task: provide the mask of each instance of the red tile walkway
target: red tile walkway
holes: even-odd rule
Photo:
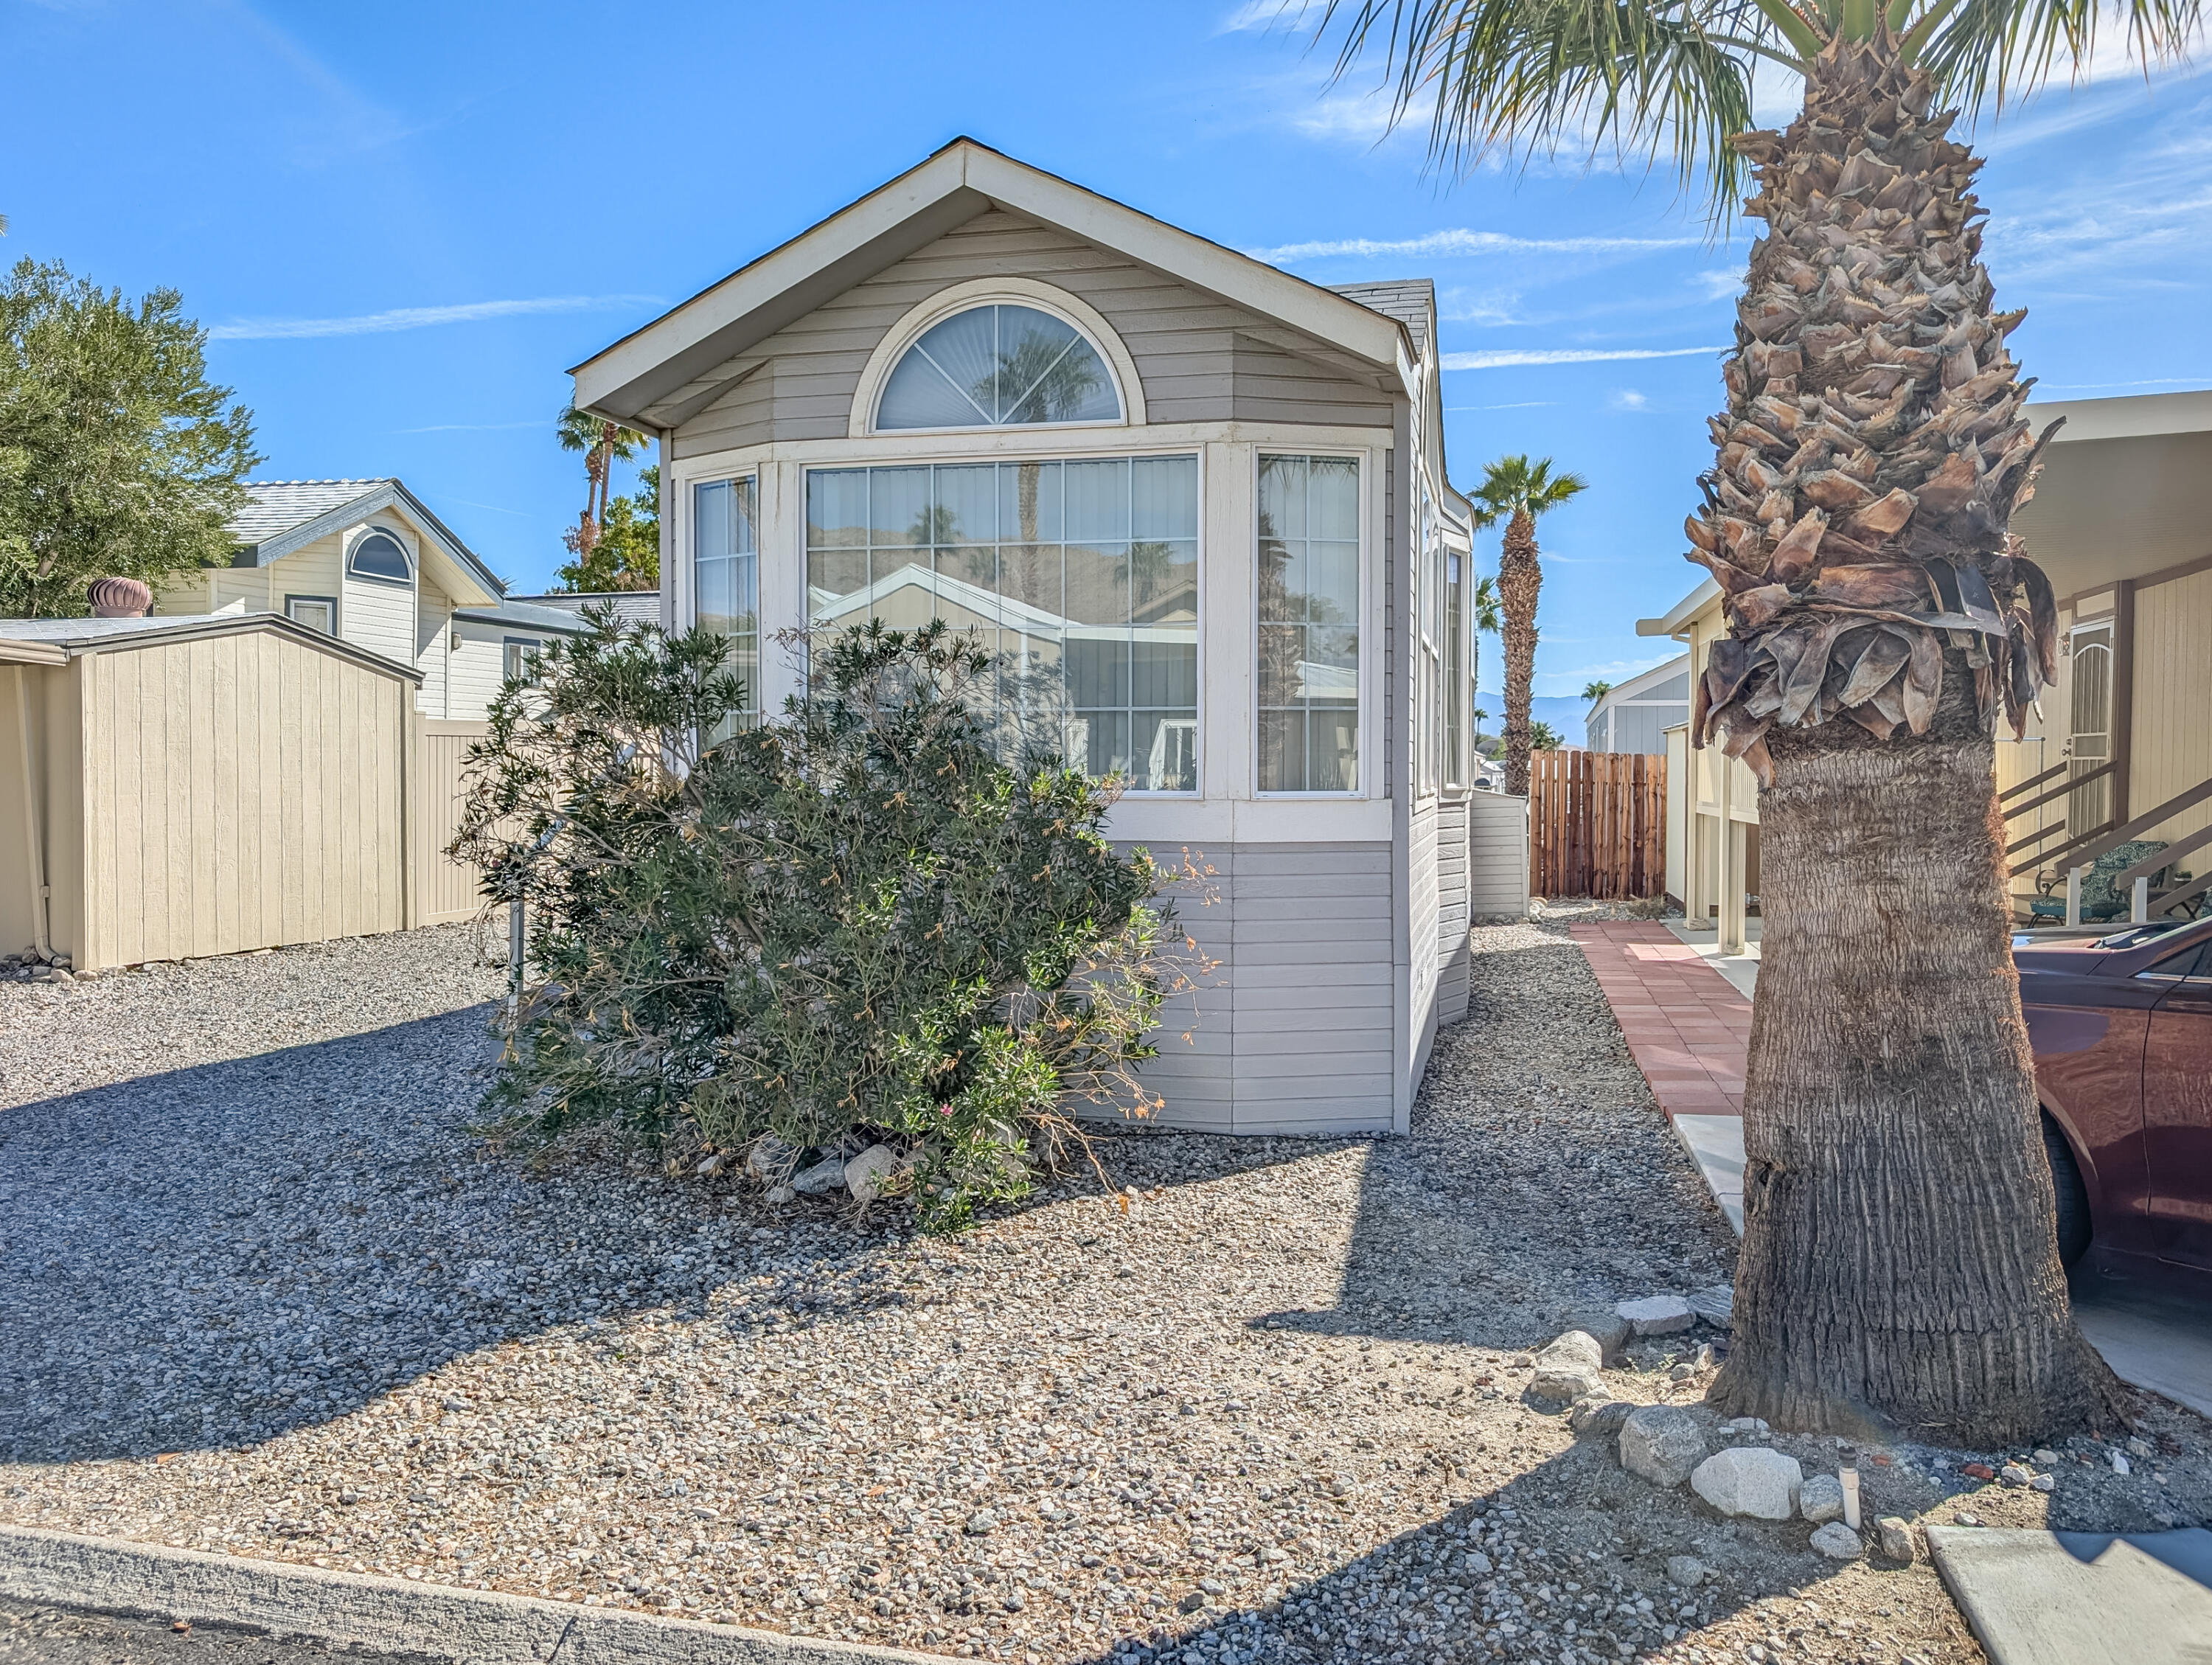
[[[1636,1062],[1666,1115],[1741,1115],[1752,1002],[1692,949],[1659,923],[1609,921],[1571,927],[1616,1017]]]

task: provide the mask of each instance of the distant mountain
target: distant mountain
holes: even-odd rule
[[[1570,748],[1585,745],[1584,720],[1591,702],[1575,696],[1535,696],[1531,699],[1531,718],[1549,723]],[[1482,732],[1486,736],[1498,732],[1504,726],[1504,701],[1501,692],[1478,691],[1474,703],[1491,714],[1481,721]]]

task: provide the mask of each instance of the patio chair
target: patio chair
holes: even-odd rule
[[[2132,841],[2118,846],[2095,860],[2083,874],[2081,890],[2081,918],[2083,923],[2108,921],[2128,913],[2131,898],[2116,890],[2116,877],[2139,861],[2166,847],[2165,841]],[[2030,913],[2033,918],[2064,921],[2067,905],[2063,894],[2039,896],[2029,900]],[[2152,875],[2151,888],[2154,892],[2163,885],[2166,876],[2163,872]],[[2066,870],[2057,871],[2052,882],[2062,886]]]

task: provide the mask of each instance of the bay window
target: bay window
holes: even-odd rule
[[[1097,775],[1122,775],[1137,791],[1194,792],[1197,789],[1198,463],[1194,455],[818,469],[807,473],[806,577],[810,622],[838,629],[873,619],[904,629],[939,618],[963,629],[1000,660],[986,714],[1008,757],[1054,754]]]
[[[744,681],[745,705],[735,726],[749,726],[760,713],[760,632],[755,480],[746,477],[695,485],[693,499],[693,562],[697,625],[727,638],[729,668]]]
[[[1263,793],[1353,793],[1358,789],[1360,561],[1358,461],[1349,458],[1262,454],[1259,459],[1257,538],[1257,787]]]

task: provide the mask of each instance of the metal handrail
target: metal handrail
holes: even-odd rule
[[[2074,856],[2069,866],[2086,868],[2095,860],[2181,811],[2212,797],[2212,777],[2209,777],[2134,819],[2082,852],[2064,852]]]
[[[2098,825],[2084,832],[2074,840],[2039,857],[2039,861],[2055,864],[2063,857],[2109,832],[2115,823],[2109,818]]]
[[[2004,854],[2009,857],[2055,835],[2064,831],[2068,824],[2063,818],[2007,846]]]
[[[2114,878],[2113,882],[2116,890],[2130,883],[2137,878],[2148,878],[2207,843],[2212,843],[2212,823],[2194,833],[2168,843]]]
[[[2064,761],[2027,780],[2016,783],[1999,794],[1999,803],[2004,803],[2021,793],[2031,789],[2064,773],[2070,765],[2070,761]],[[2008,817],[2018,811],[2008,811]]]
[[[2106,763],[2096,769],[2073,778],[2064,785],[2005,811],[2004,819],[2008,820],[2038,808],[2045,804],[2067,796],[2077,787],[2103,776],[2117,769],[2118,759]]]

